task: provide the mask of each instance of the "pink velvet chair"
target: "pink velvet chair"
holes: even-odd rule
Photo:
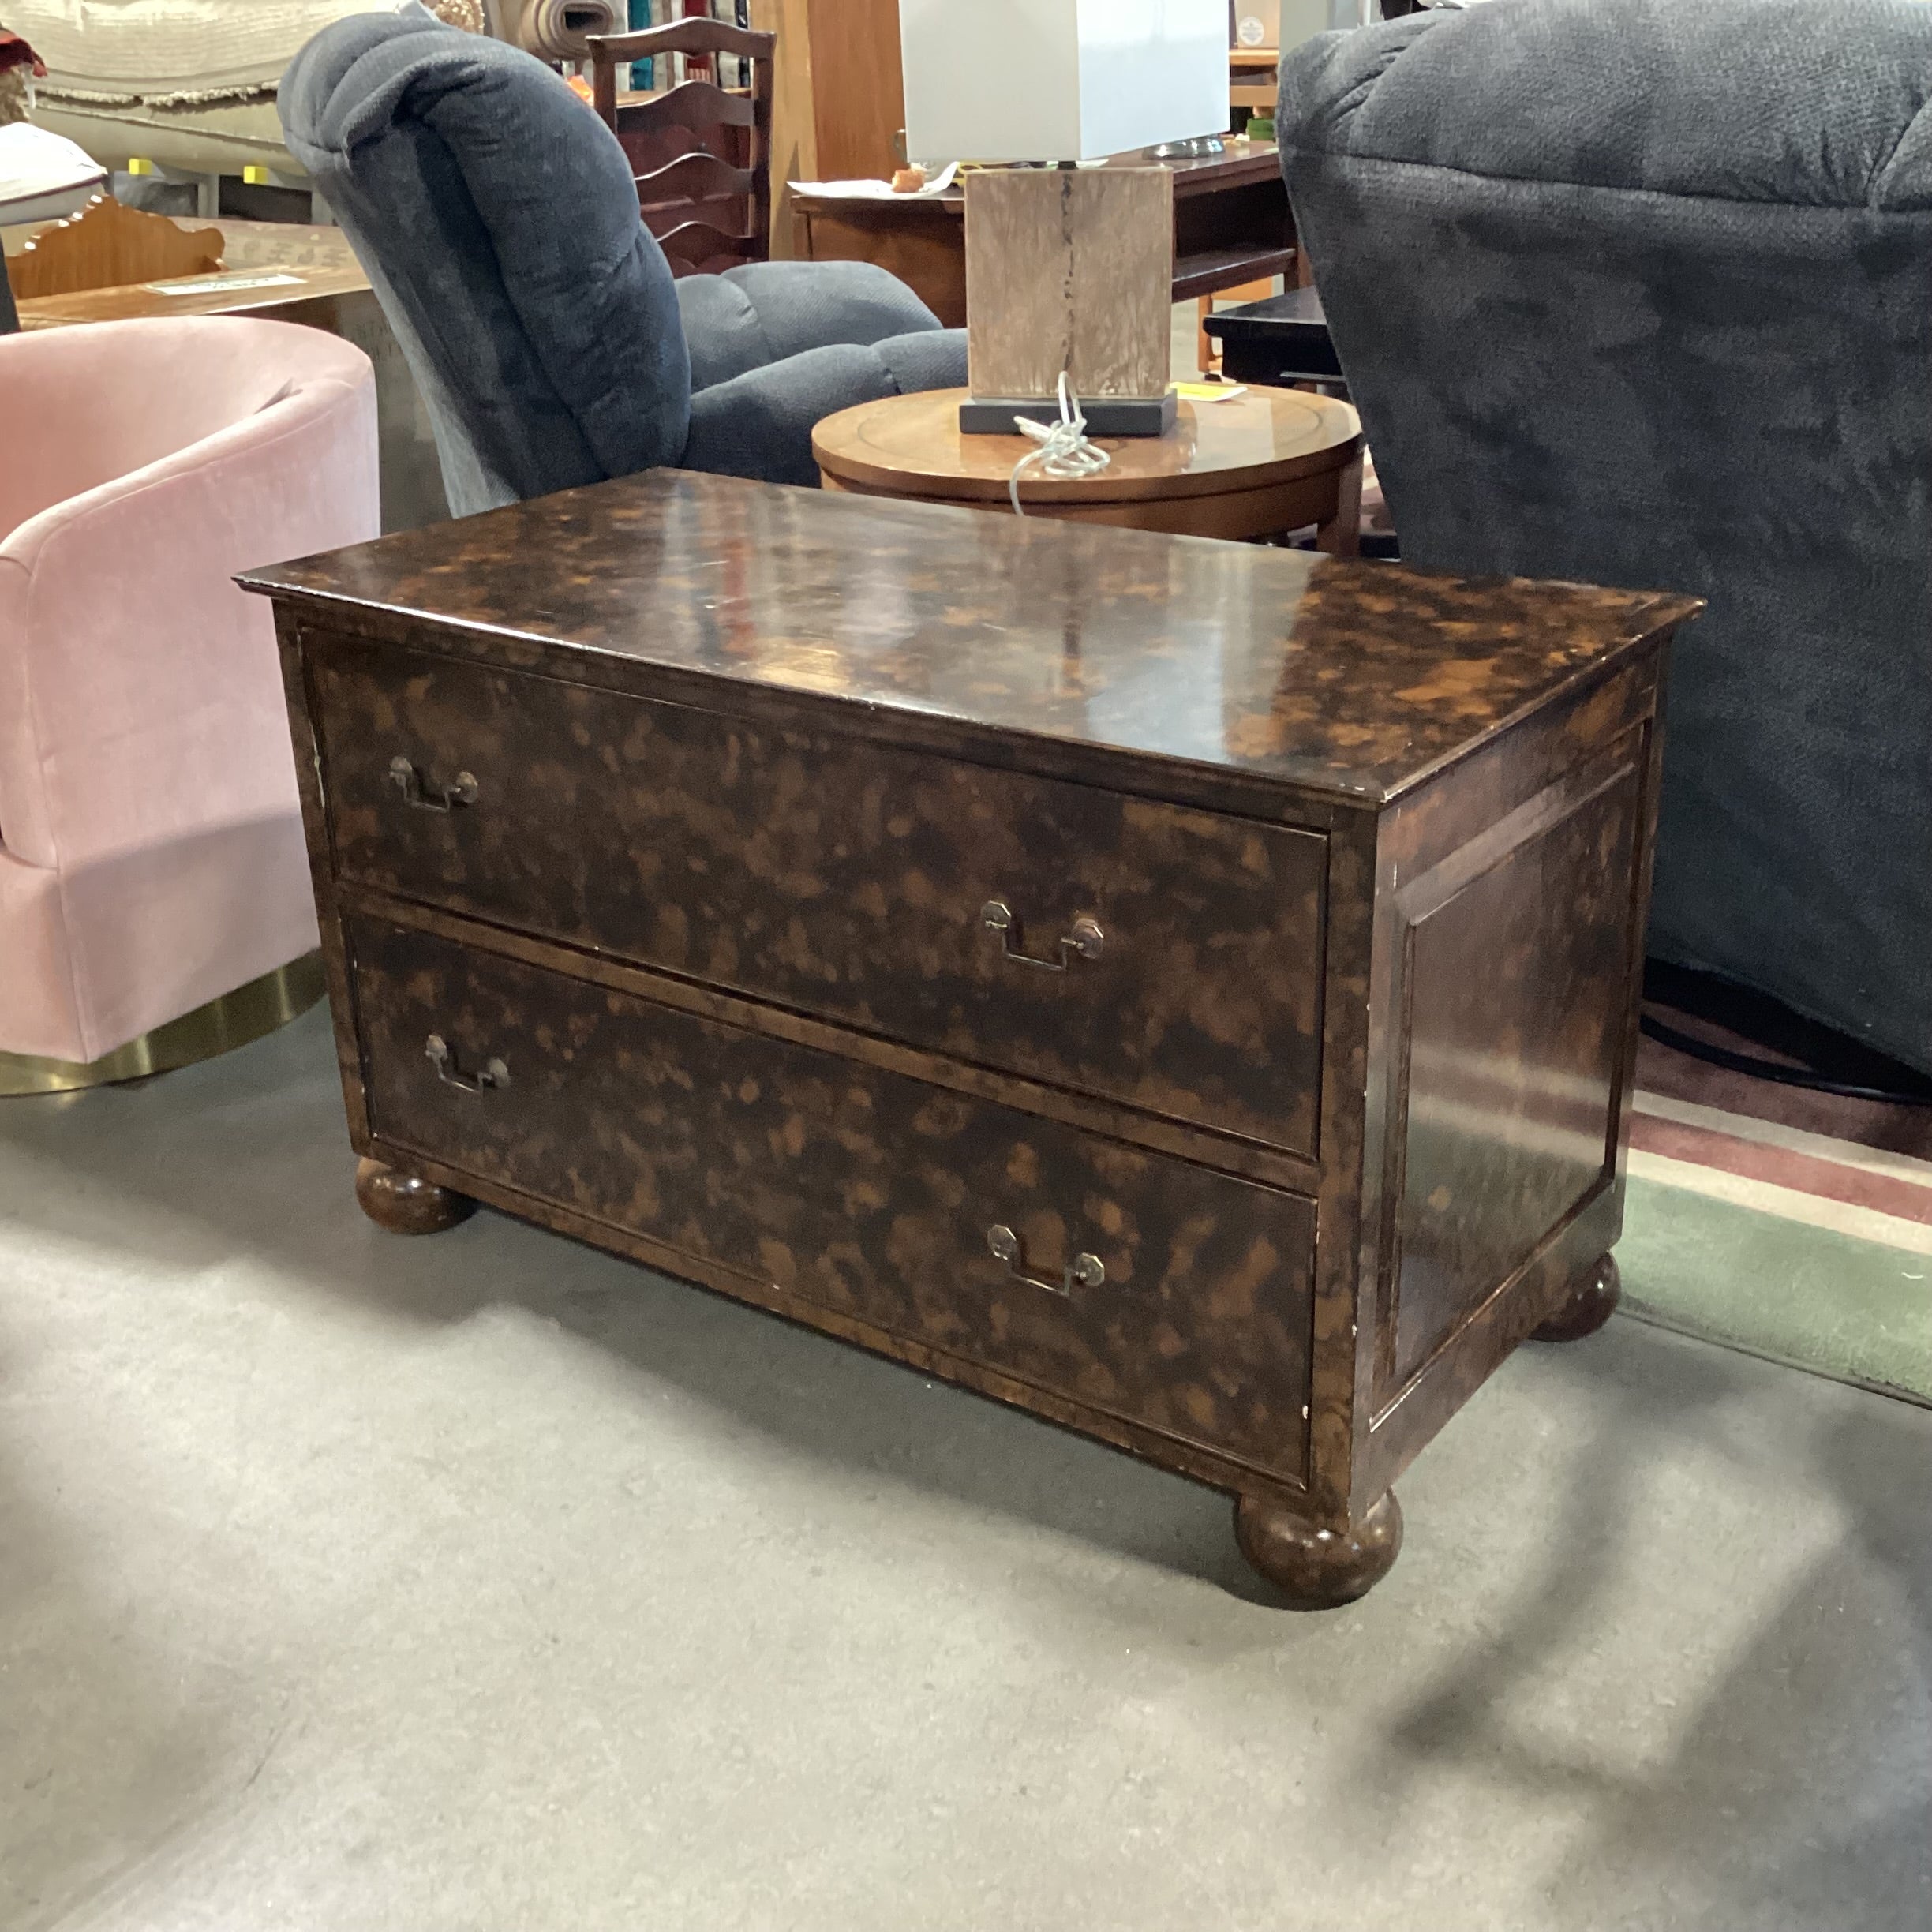
[[[317,944],[286,721],[268,608],[231,583],[235,571],[373,537],[380,531],[374,378],[361,350],[305,327],[243,319],[182,317],[71,327],[0,339],[0,1053],[88,1062],[301,955]]]

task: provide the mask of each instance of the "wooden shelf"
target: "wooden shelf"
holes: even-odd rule
[[[1177,256],[1171,298],[1178,303],[1238,286],[1291,273],[1298,253],[1292,245],[1264,250],[1231,248],[1201,250]]]
[[[1279,50],[1273,48],[1234,48],[1230,51],[1231,115],[1242,111],[1273,114],[1279,91]]]

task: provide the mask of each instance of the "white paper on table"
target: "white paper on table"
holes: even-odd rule
[[[904,201],[938,197],[951,186],[957,172],[957,163],[949,163],[916,191],[895,192],[889,182],[881,180],[853,180],[824,182],[792,182],[788,185],[794,191],[812,197],[831,200],[878,200]]]
[[[302,275],[279,271],[256,271],[220,275],[211,275],[148,283],[140,285],[148,291],[173,297],[182,297],[245,291],[279,286],[303,286]]]

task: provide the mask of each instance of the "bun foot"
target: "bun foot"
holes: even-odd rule
[[[1341,1531],[1323,1530],[1261,1498],[1244,1495],[1236,1498],[1235,1537],[1245,1558],[1261,1576],[1282,1592],[1293,1608],[1312,1611],[1339,1607],[1359,1599],[1387,1574],[1400,1551],[1403,1518],[1392,1490],[1376,1499],[1355,1528]]]
[[[470,1217],[477,1204],[469,1197],[369,1158],[358,1162],[354,1188],[358,1203],[370,1219],[388,1231],[399,1234],[421,1235],[444,1231]]]
[[[1620,1299],[1620,1275],[1613,1256],[1605,1252],[1573,1285],[1567,1301],[1542,1324],[1533,1331],[1533,1339],[1548,1342],[1563,1342],[1579,1340],[1596,1332],[1605,1324]]]

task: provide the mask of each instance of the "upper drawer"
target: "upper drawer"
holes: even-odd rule
[[[399,894],[648,964],[952,1055],[1310,1155],[1316,1150],[1327,842],[1324,836],[1020,775],[833,735],[773,727],[346,640],[322,640],[309,660],[337,867],[343,875]]]

